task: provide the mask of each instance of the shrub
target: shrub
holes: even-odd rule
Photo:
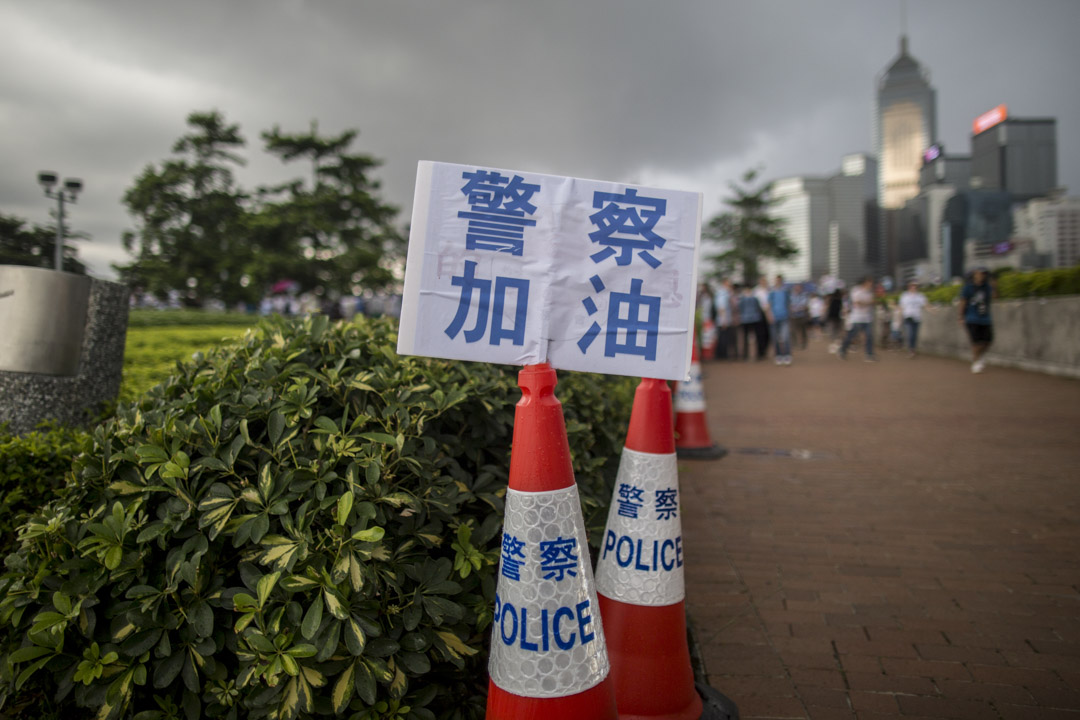
[[[58,702],[70,719],[74,706],[93,709],[103,718],[290,718],[340,715],[354,720],[483,717],[486,684],[484,643],[491,613],[516,390],[516,368],[398,357],[392,325],[387,321],[329,325],[323,316],[298,321],[278,321],[183,365],[177,374],[94,430],[90,449],[76,460],[71,488],[25,523],[0,583],[0,691],[9,711],[42,707],[37,698]],[[635,382],[631,380],[570,374],[559,384],[583,500],[595,525],[609,496]]]
[[[34,431],[21,436],[9,434],[0,426],[0,552],[5,554],[13,548],[17,524],[25,515],[36,511],[64,488],[65,479],[70,472],[74,458],[81,450],[88,435],[82,430],[51,424],[44,424]]]

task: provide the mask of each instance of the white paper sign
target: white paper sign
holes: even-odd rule
[[[676,380],[686,379],[691,354],[702,194],[531,173],[422,161],[418,169],[398,345],[398,353],[508,364],[551,363],[555,368]]]

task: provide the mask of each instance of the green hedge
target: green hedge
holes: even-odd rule
[[[129,312],[128,328],[178,326],[206,326],[237,325],[247,327],[251,327],[257,324],[260,319],[258,315],[232,312],[215,312],[195,310],[158,310],[136,309]]]
[[[1080,295],[1080,266],[1077,267],[1023,272],[1007,271],[995,274],[999,299],[1017,299],[1066,295]],[[959,296],[963,285],[948,285],[927,290],[925,294],[930,302],[940,304],[952,304]]]
[[[71,471],[73,459],[82,449],[88,437],[84,431],[45,423],[35,431],[19,436],[9,434],[0,426],[0,553],[5,554],[13,548],[16,527],[27,514],[38,511],[44,503],[52,499],[64,488],[66,479]]]
[[[162,384],[94,430],[86,451],[76,458],[70,489],[25,523],[0,583],[0,700],[9,717],[31,718],[56,710],[69,720],[93,710],[97,717],[143,720],[345,717],[350,720],[482,718],[486,691],[485,644],[491,613],[515,402],[517,368],[399,357],[392,324],[385,321],[328,324],[325,316],[298,321],[271,321],[262,330],[195,358]],[[579,486],[594,541],[599,539],[636,383],[631,379],[568,373],[559,384]]]

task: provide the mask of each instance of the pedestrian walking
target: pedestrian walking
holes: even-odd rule
[[[919,328],[921,324],[923,308],[929,303],[926,296],[921,292],[917,281],[911,281],[899,299],[899,304],[906,345],[910,357],[915,358],[917,353]]]
[[[716,358],[721,359],[738,359],[736,330],[737,326],[735,306],[736,296],[732,281],[725,277],[715,295],[715,314],[718,331],[717,350]]]
[[[750,337],[755,337],[756,360],[764,360],[767,350],[767,338],[762,331],[764,324],[764,312],[751,287],[743,286],[738,300],[737,309],[739,319],[742,330],[742,359],[746,362],[749,358]]]
[[[777,365],[790,365],[792,361],[791,350],[791,325],[790,294],[781,275],[776,275],[772,289],[768,292],[769,313],[771,320],[771,335],[775,344],[775,361]]]
[[[809,300],[809,307],[810,325],[814,332],[816,337],[822,337],[824,333],[827,304],[823,297],[819,294],[814,293]]]
[[[994,339],[991,312],[991,300],[996,293],[996,289],[989,278],[989,273],[985,267],[975,269],[970,280],[961,291],[959,314],[959,323],[966,325],[972,348],[972,373],[982,373],[985,368],[984,356]]]
[[[770,289],[767,278],[761,277],[753,290],[754,295],[762,309],[762,317],[758,331],[763,334],[767,354],[767,349],[771,341],[770,332],[770,328],[772,320],[769,316],[769,309],[768,294]]]
[[[873,339],[873,318],[875,303],[872,278],[868,276],[850,292],[851,308],[849,317],[850,325],[838,353],[839,359],[846,359],[846,354],[856,334],[862,332],[865,336],[865,361],[870,362],[875,362]]]
[[[806,293],[802,284],[796,284],[792,289],[790,295],[791,326],[792,340],[795,346],[802,350],[806,350],[808,343],[808,330],[810,322],[810,314],[809,310],[810,300],[810,295]]]
[[[844,294],[842,290],[837,288],[829,295],[827,304],[826,317],[826,323],[830,339],[834,346],[830,348],[830,352],[838,352],[844,321]]]

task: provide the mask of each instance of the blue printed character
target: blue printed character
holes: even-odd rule
[[[526,558],[524,550],[525,542],[512,535],[504,533],[502,540],[502,547],[500,567],[500,573],[509,579],[520,581],[520,571]]]
[[[614,357],[618,355],[639,355],[649,361],[656,359],[661,303],[660,296],[650,296],[642,294],[643,280],[636,278],[631,280],[630,293],[611,292],[609,300],[604,357]],[[577,343],[583,355],[603,329],[599,323],[594,321]],[[591,316],[597,307],[591,297],[582,302]],[[594,276],[594,280],[599,281],[598,276]],[[593,281],[594,288],[599,283]]]
[[[643,490],[635,486],[625,483],[620,483],[617,492],[617,515],[634,519],[638,519],[638,512],[644,503]]]
[[[541,558],[541,566],[540,571],[545,579],[563,580],[565,575],[576,576],[579,559],[577,553],[577,538],[570,538],[564,539],[561,535],[554,540],[540,542]]]
[[[475,293],[476,317],[473,329],[463,331],[466,344],[478,342],[488,335],[488,324],[489,308],[491,316],[489,343],[498,346],[503,339],[508,339],[515,345],[524,345],[530,280],[497,276],[494,281],[494,298],[492,303],[492,281],[475,277],[476,262],[466,261],[463,276],[451,276],[451,285],[461,289],[458,307],[454,318],[444,332],[450,339],[454,339],[463,328],[474,304]],[[507,301],[506,295],[509,290],[514,290],[513,327],[503,328],[504,312]]]
[[[666,239],[654,232],[655,225],[666,214],[666,200],[640,196],[636,189],[630,188],[624,193],[594,192],[593,207],[599,210],[590,216],[590,220],[599,229],[589,234],[590,240],[605,247],[590,257],[596,264],[618,253],[615,262],[620,266],[630,265],[635,251],[642,260],[654,269],[662,263],[650,252],[664,246]]]
[[[668,520],[677,517],[678,508],[677,499],[677,490],[672,488],[661,490],[655,490],[655,505],[658,515],[657,519],[662,520]]]
[[[538,208],[531,202],[533,195],[540,191],[540,185],[528,183],[520,176],[507,177],[496,171],[478,169],[473,172],[465,172],[461,175],[467,182],[461,189],[470,206],[470,211],[460,211],[457,216],[469,221],[466,237],[466,248],[470,250],[483,250],[508,253],[515,256],[522,256],[524,248],[524,228],[536,225],[536,220],[530,217]]]

